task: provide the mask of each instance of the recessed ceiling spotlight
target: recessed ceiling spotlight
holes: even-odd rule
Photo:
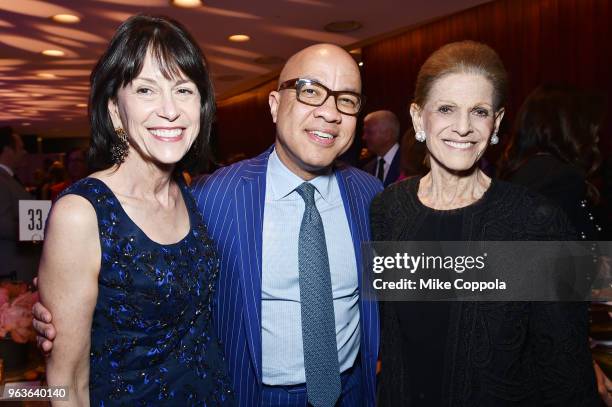
[[[250,38],[248,35],[242,34],[235,34],[237,35],[232,35],[228,37],[229,40],[233,42],[245,42],[250,40]]]
[[[49,49],[47,50],[43,50],[42,53],[43,55],[57,57],[64,56],[65,54],[64,52],[60,50]]]
[[[339,33],[343,33],[355,31],[363,27],[362,23],[352,20],[347,21],[336,21],[329,23],[324,26],[324,30],[330,32]]]
[[[51,19],[56,22],[70,24],[72,24],[80,22],[80,17],[70,14],[57,14],[53,16],[52,15]]]
[[[84,107],[87,107],[87,104],[85,103],[80,103],[75,105],[77,106],[75,107],[82,107],[80,108]]]
[[[170,4],[176,7],[187,8],[193,8],[198,7],[203,5],[203,4],[201,0],[170,0]]]
[[[46,73],[42,72],[43,73],[38,73],[36,74],[38,77],[48,79],[53,79],[58,77],[54,74],[50,73]]]

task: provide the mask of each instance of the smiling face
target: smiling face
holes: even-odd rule
[[[340,113],[337,109],[334,98],[330,96],[323,105],[317,107],[298,102],[294,89],[272,91],[268,97],[273,120],[276,124],[276,136],[275,149],[282,162],[293,172],[304,180],[308,180],[328,170],[335,159],[349,148],[354,138],[356,123],[356,117]],[[330,45],[315,45],[304,50],[293,56],[287,63],[280,76],[279,83],[295,78],[307,78],[318,82],[332,90],[343,90],[361,93],[361,83],[359,69],[350,55],[341,48]]]
[[[147,53],[141,71],[133,81],[120,89],[117,94],[116,102],[110,100],[108,107],[114,127],[124,129],[128,134],[130,145],[130,151],[126,160],[140,158],[150,162],[167,165],[175,164],[186,154],[198,135],[200,127],[200,95],[196,86],[189,78],[182,74],[178,77],[168,78],[164,77],[156,61]]]
[[[504,113],[503,109],[494,112],[494,90],[491,82],[480,74],[454,73],[443,76],[434,83],[426,99],[425,105],[421,107],[413,103],[410,108],[415,131],[424,130],[427,137],[426,144],[431,156],[432,169],[439,167],[449,171],[465,171],[471,169],[482,156],[493,132],[498,130]]]

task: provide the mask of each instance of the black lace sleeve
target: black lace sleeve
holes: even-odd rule
[[[374,241],[380,241],[385,240],[385,233],[388,229],[385,207],[384,192],[381,192],[372,200],[370,208],[370,216],[372,239]]]

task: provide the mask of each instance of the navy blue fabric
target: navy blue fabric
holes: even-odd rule
[[[262,395],[262,407],[308,407],[307,400],[306,384],[292,386],[263,386]],[[338,401],[335,407],[354,407],[366,404],[362,392],[362,385],[361,381],[362,375],[362,371],[361,366],[358,365],[346,372],[341,375],[342,392]]]
[[[222,349],[212,324],[212,301],[218,276],[218,259],[201,217],[190,194],[182,183],[181,188],[190,217],[190,232],[176,244],[162,245],[151,240],[126,214],[114,194],[101,180],[86,178],[72,185],[61,195],[74,194],[87,198],[97,213],[102,258],[99,276],[99,292],[92,323],[90,367],[90,392],[91,406],[156,406],[169,405],[192,406],[209,406],[233,404]]]
[[[199,181],[193,186],[193,192],[211,235],[217,245],[221,263],[218,289],[216,293],[217,305],[214,318],[219,336],[224,344],[230,375],[239,406],[253,407],[262,405],[261,330],[261,313],[262,233],[267,163],[271,148],[258,157],[240,162],[219,170],[205,180]],[[351,231],[358,268],[359,288],[363,290],[362,277],[361,242],[370,240],[369,206],[372,198],[383,189],[378,179],[354,167],[343,167],[335,170]],[[363,399],[360,404],[370,406],[375,405],[376,366],[379,344],[379,316],[376,302],[367,300],[362,295],[359,303],[361,336],[361,383],[363,390]]]

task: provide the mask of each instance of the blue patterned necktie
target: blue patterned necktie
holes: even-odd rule
[[[341,392],[341,383],[339,369],[330,269],[323,225],[321,217],[315,205],[314,196],[315,186],[305,181],[296,190],[305,201],[305,209],[299,233],[298,259],[299,263],[299,278],[304,361],[308,401],[315,407],[333,407]]]

